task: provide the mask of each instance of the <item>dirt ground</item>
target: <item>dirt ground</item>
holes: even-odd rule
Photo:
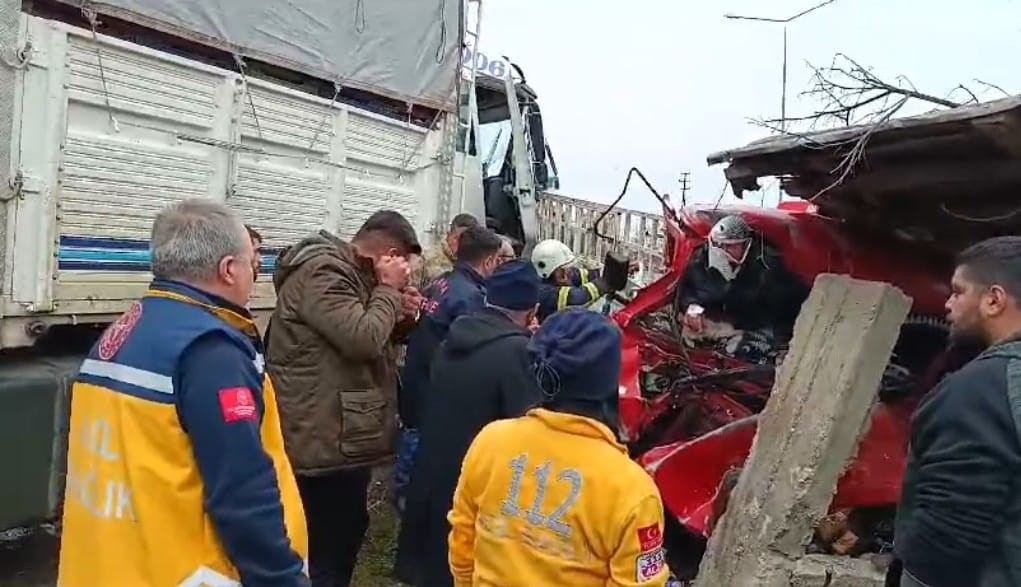
[[[58,539],[44,527],[29,534],[17,531],[0,535],[0,587],[55,587],[56,577]],[[400,587],[400,583],[392,579],[390,575],[396,540],[397,518],[389,501],[372,500],[371,511],[371,524],[359,558],[359,565],[352,583],[352,587]]]

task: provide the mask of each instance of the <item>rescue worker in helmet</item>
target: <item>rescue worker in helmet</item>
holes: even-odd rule
[[[532,251],[531,260],[542,281],[537,318],[540,324],[552,314],[569,307],[589,305],[611,290],[602,279],[599,271],[576,266],[576,256],[568,246],[559,240],[549,239],[537,244]],[[632,272],[638,269],[637,262],[633,261],[628,269]]]
[[[794,321],[811,288],[786,268],[779,251],[754,232],[741,215],[727,215],[714,225],[706,242],[693,253],[677,290],[675,305],[686,332],[698,334],[704,332],[709,324],[725,323],[744,333],[746,338],[758,338],[760,348],[786,344],[792,334]]]

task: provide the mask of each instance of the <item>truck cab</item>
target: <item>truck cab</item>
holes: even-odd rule
[[[516,239],[528,252],[538,237],[538,203],[545,191],[559,187],[556,167],[545,134],[536,92],[528,85],[523,76],[515,77],[512,70],[521,71],[513,65],[503,79],[485,74],[477,75],[474,81],[474,104],[469,103],[462,114],[463,124],[458,147],[464,154],[464,209],[486,219],[486,224],[498,232]]]

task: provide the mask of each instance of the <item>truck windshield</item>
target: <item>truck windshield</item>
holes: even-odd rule
[[[479,129],[479,152],[482,158],[483,170],[483,176],[487,178],[499,175],[502,171],[511,139],[511,124],[509,120],[502,120],[481,125]]]

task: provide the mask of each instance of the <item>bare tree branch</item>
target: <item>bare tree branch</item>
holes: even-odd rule
[[[1009,97],[1012,95],[1001,87],[995,84],[990,83],[979,79],[974,79],[975,82],[988,88],[996,90],[1002,93],[1005,97]]]
[[[820,105],[808,115],[786,117],[779,119],[752,120],[755,124],[786,135],[798,137],[806,147],[812,149],[827,148],[834,149],[840,160],[829,173],[836,179],[810,199],[815,200],[838,186],[851,176],[864,160],[867,146],[873,134],[912,101],[924,102],[941,108],[952,108],[980,101],[976,92],[962,84],[955,87],[944,98],[918,90],[907,76],[897,75],[891,83],[878,76],[872,68],[866,67],[843,53],[836,53],[830,65],[822,67],[807,63],[812,72],[809,87],[801,95],[812,99]],[[860,131],[848,139],[835,143],[823,144],[809,135],[790,130],[789,123],[801,124],[811,130],[821,126],[861,126]],[[969,98],[963,103],[950,99],[960,91]],[[978,84],[1007,93],[997,86],[975,79]]]

